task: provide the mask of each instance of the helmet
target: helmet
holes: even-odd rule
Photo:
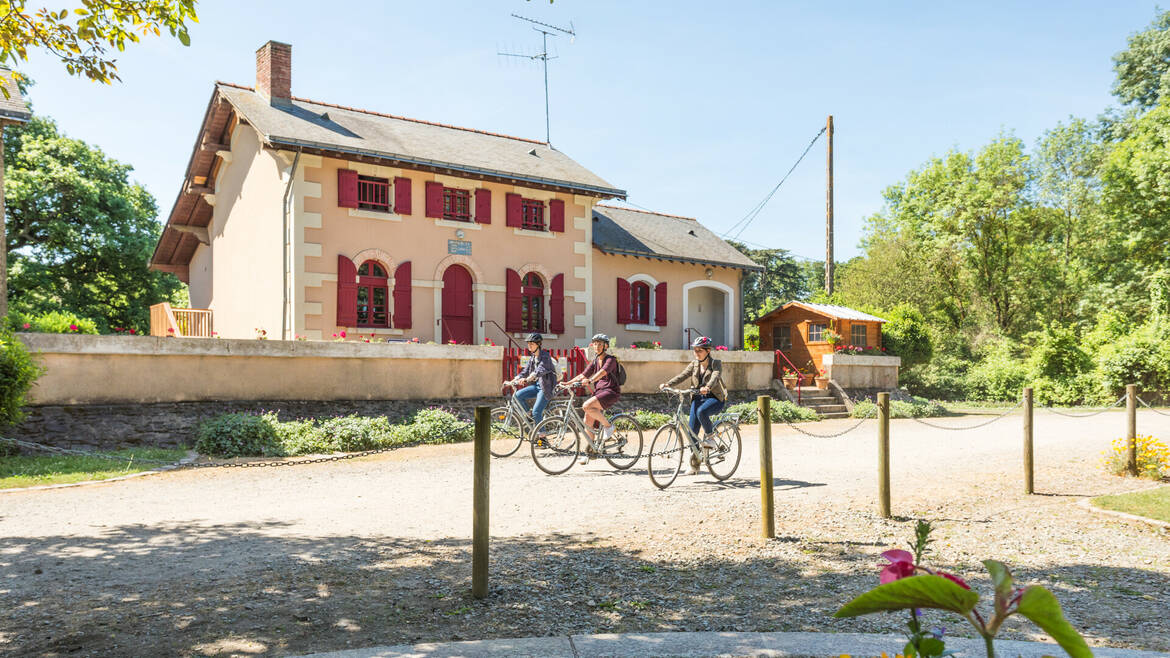
[[[608,335],[602,333],[598,333],[592,337],[590,342],[600,342],[604,343],[608,346],[610,342]]]
[[[712,342],[710,338],[705,336],[700,336],[693,341],[691,347],[694,348],[702,348],[710,350],[711,348]]]
[[[529,334],[526,342],[538,343],[538,344],[542,343],[543,338],[542,333],[534,332]]]

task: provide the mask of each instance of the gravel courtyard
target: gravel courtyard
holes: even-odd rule
[[[1036,417],[1036,496],[1023,496],[1019,413],[979,429],[959,432],[935,429],[907,419],[891,422],[893,521],[876,517],[876,422],[837,439],[813,438],[774,424],[777,539],[759,539],[759,471],[756,429],[744,426],[744,459],[734,479],[718,484],[709,475],[683,476],[667,491],[654,490],[641,465],[621,474],[600,461],[553,478],[539,473],[525,452],[492,463],[492,594],[485,602],[470,599],[471,444],[429,446],[350,461],[276,469],[220,469],[166,473],[107,484],[0,495],[0,655],[248,655],[300,653],[413,642],[598,632],[696,630],[869,632],[900,630],[902,615],[834,621],[829,615],[848,598],[876,584],[881,550],[906,544],[918,517],[937,521],[932,563],[966,577],[979,591],[989,591],[980,559],[1006,561],[1022,584],[1044,584],[1056,593],[1073,623],[1092,644],[1170,651],[1170,533],[1156,527],[1095,514],[1076,503],[1085,497],[1152,485],[1103,474],[1099,455],[1125,428],[1121,411],[1070,419],[1039,410]],[[1138,431],[1170,440],[1170,418],[1141,411]],[[856,421],[842,420],[802,425],[819,434],[845,429]],[[1009,623],[1004,637],[1042,639],[1036,628]],[[971,426],[986,416],[932,419],[938,425]],[[961,623],[936,616],[951,633],[965,634]]]

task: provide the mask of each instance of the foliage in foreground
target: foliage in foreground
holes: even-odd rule
[[[1158,479],[1170,474],[1170,449],[1161,441],[1149,435],[1137,435],[1135,439],[1137,459],[1138,476],[1147,478]],[[1113,441],[1110,448],[1102,453],[1102,464],[1105,469],[1114,475],[1121,476],[1127,474],[1128,448],[1128,440],[1124,437],[1119,437]]]
[[[17,423],[24,418],[23,408],[26,394],[43,369],[33,361],[32,357],[24,346],[7,327],[4,322],[0,320],[0,428]]]
[[[99,334],[97,324],[91,319],[81,317],[73,313],[65,311],[51,311],[40,314],[23,313],[16,310],[10,310],[8,318],[9,325],[15,332],[26,332],[66,334]]]
[[[949,610],[965,619],[984,640],[988,658],[994,657],[994,640],[1003,623],[1011,616],[1017,614],[1028,619],[1056,641],[1071,658],[1091,658],[1092,652],[1078,632],[1068,623],[1056,598],[1049,590],[1040,586],[1017,587],[1008,568],[996,560],[983,560],[994,586],[994,604],[987,617],[976,607],[981,598],[963,579],[952,574],[925,566],[923,559],[930,543],[931,524],[920,520],[916,528],[916,539],[910,545],[913,552],[897,549],[886,551],[881,555],[890,562],[881,572],[879,586],[855,598],[837,611],[834,617],[852,617],[880,612],[906,610],[909,614],[907,643],[902,651],[903,655],[932,657],[949,655],[942,630],[924,630],[921,609]]]
[[[385,416],[370,417],[354,415],[317,420],[305,419],[282,421],[272,412],[258,414],[236,413],[220,415],[202,422],[197,431],[195,449],[201,454],[218,457],[287,456],[370,450],[417,443],[445,443],[471,440],[474,425],[460,420],[447,410],[431,408],[418,411],[408,423],[391,424]]]

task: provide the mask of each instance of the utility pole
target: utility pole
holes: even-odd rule
[[[825,290],[828,295],[832,295],[834,291],[834,250],[833,217],[833,118],[830,114],[827,120],[827,178],[826,201],[826,249],[825,272]]]

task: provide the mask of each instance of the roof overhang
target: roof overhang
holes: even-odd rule
[[[713,260],[647,252],[610,247],[594,244],[594,248],[608,255],[620,255],[667,261],[723,267],[748,271],[765,271],[764,267],[756,265],[751,266],[742,264],[717,261]]]
[[[887,321],[879,318],[871,319],[860,319],[846,318],[830,314],[821,309],[796,301],[791,301],[757,318],[753,323],[757,325],[786,310],[792,307],[797,307],[830,320],[845,320],[851,322],[868,322],[880,324],[886,323]]]

